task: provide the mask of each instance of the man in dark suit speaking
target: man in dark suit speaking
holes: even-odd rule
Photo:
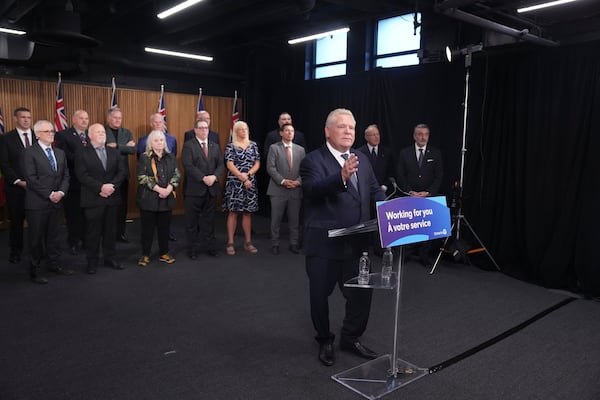
[[[376,358],[377,354],[363,345],[359,340],[367,326],[370,310],[372,291],[368,289],[350,288],[344,287],[343,283],[357,275],[359,258],[363,249],[368,248],[369,240],[362,235],[328,238],[328,230],[349,227],[370,219],[371,200],[384,200],[384,195],[380,188],[366,155],[360,152],[356,154],[351,151],[355,138],[355,120],[351,111],[344,109],[335,109],[328,115],[325,127],[326,144],[310,153],[302,160],[300,171],[305,202],[305,239],[306,269],[310,286],[311,318],[317,334],[315,338],[319,344],[319,359],[325,366],[332,366],[335,361],[333,343],[335,335],[330,331],[328,298],[337,283],[346,299],[346,313],[341,331],[340,348],[366,358]],[[364,159],[359,167],[359,158]]]
[[[62,202],[69,188],[69,175],[65,153],[61,150],[51,148],[55,135],[54,127],[50,121],[42,120],[35,123],[34,132],[39,141],[25,150],[23,158],[23,168],[26,182],[25,207],[31,246],[30,253],[30,278],[34,283],[43,284],[48,283],[47,279],[40,275],[41,263],[44,258],[48,259],[48,270],[58,274],[71,275],[73,271],[64,269],[59,265],[60,248],[59,233],[59,219]]]

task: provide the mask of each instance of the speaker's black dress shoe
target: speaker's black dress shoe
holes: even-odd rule
[[[65,276],[73,275],[74,273],[74,271],[69,269],[65,269],[57,265],[56,265],[48,268],[49,271],[54,273],[58,275],[67,275]]]
[[[289,247],[289,249],[292,253],[297,254],[301,253],[300,252],[300,250],[298,246],[293,244],[292,243]]]
[[[206,253],[210,256],[214,257],[218,257],[220,255],[218,251],[216,250],[208,250]]]
[[[41,276],[37,275],[31,275],[30,279],[33,283],[40,284],[47,284],[48,282],[49,281],[45,278]]]
[[[343,340],[339,342],[341,350],[353,353],[363,358],[368,359],[376,359],[379,355],[359,342],[360,341],[348,342]]]
[[[280,251],[279,246],[272,246],[271,251],[272,254],[275,255],[279,255],[280,253]]]
[[[110,260],[105,260],[104,263],[105,266],[110,267],[114,269],[123,270],[124,268],[120,263],[114,260],[112,260],[108,259]]]
[[[328,343],[326,344],[320,344],[318,357],[321,363],[326,366],[333,366],[335,362],[335,356],[334,352],[333,345],[332,343]]]
[[[11,253],[9,257],[9,262],[15,264],[16,264],[21,262],[21,258],[20,254],[16,253]]]
[[[117,241],[123,243],[128,243],[130,242],[128,238],[124,235],[126,234],[122,234],[117,237]]]

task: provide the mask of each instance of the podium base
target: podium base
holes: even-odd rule
[[[395,377],[392,370],[391,355],[387,354],[379,357],[340,373],[333,375],[331,378],[344,386],[368,399],[379,399],[387,394],[429,374],[428,369],[419,367],[400,359],[395,360],[397,365]]]

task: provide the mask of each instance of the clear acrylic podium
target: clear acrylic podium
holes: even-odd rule
[[[402,281],[402,245],[393,249],[397,267],[389,282],[383,282],[380,273],[371,273],[368,285],[358,284],[358,276],[343,284],[348,287],[382,290],[395,290],[395,303],[393,345],[391,354],[386,354],[345,371],[333,375],[332,379],[368,399],[377,399],[430,373],[428,369],[419,367],[398,357],[398,333],[399,315]],[[372,232],[377,230],[377,222],[374,220],[367,223],[344,229],[340,229],[328,232],[330,237],[359,233]]]

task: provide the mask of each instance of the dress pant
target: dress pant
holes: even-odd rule
[[[184,201],[186,220],[186,237],[189,251],[210,251],[217,250],[217,246],[215,236],[215,217],[216,197],[207,192],[205,196],[186,196]]]
[[[128,186],[129,180],[125,179],[121,184],[118,189],[120,192],[121,200],[121,204],[118,208],[116,216],[116,236],[117,238],[125,235],[126,227],[126,223],[128,207],[128,193],[129,195]]]
[[[343,287],[344,282],[356,276],[358,269],[358,259],[334,260],[312,256],[306,256],[306,269],[309,280],[310,290],[311,320],[318,335],[314,338],[321,344],[332,343],[335,336],[330,330],[328,298],[337,284],[346,300],[345,315],[341,331],[342,340],[352,342],[358,339],[366,329],[369,318],[372,294],[372,289],[354,288]]]
[[[24,237],[23,239],[24,231],[23,226],[26,214],[24,206],[25,202],[25,189],[22,188],[15,185],[5,184],[5,190],[8,212],[10,221],[9,240],[9,245],[11,252],[20,255],[23,249]]]
[[[50,206],[42,210],[27,210],[28,230],[29,241],[31,245],[30,254],[30,274],[34,276],[39,273],[42,261],[47,257],[49,266],[57,266],[60,253],[59,226],[60,212],[60,208]]]
[[[289,199],[284,196],[270,196],[271,208],[271,246],[279,246],[280,242],[280,231],[281,223],[285,212],[287,209],[287,218],[289,230],[289,240],[291,245],[299,245],[299,224],[300,210],[302,202],[302,198],[296,199]]]
[[[88,262],[88,266],[97,266],[99,258],[100,242],[102,242],[103,256],[105,262],[109,260],[114,260],[116,239],[116,229],[115,225],[116,217],[119,205],[105,205],[85,208],[86,228],[86,255]]]
[[[142,255],[149,256],[151,251],[152,243],[155,229],[157,232],[160,256],[169,252],[169,233],[172,211],[154,211],[140,210],[141,222],[141,237]]]

